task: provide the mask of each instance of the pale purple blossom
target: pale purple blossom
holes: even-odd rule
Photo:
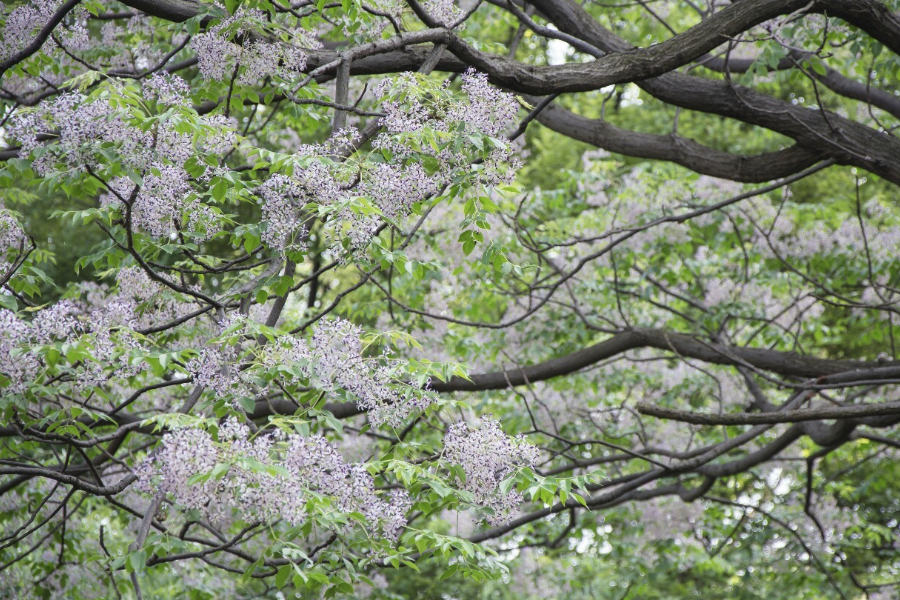
[[[0,383],[4,377],[9,380],[5,388],[0,388],[0,392],[3,396],[23,393],[34,381],[40,369],[40,362],[27,346],[32,333],[30,324],[20,319],[14,312],[0,307]]]
[[[468,104],[460,103],[451,110],[448,118],[465,124],[468,129],[496,137],[515,120],[518,110],[518,106],[514,96],[490,85],[486,74],[478,72],[470,68],[462,75],[462,87],[468,98]]]
[[[18,221],[9,211],[5,209],[2,202],[0,202],[0,278],[6,277],[8,271],[13,265],[14,260],[27,243],[27,237]]]
[[[136,469],[139,490],[147,493],[158,491],[172,495],[175,502],[189,509],[198,509],[215,519],[221,519],[233,511],[268,521],[283,520],[292,525],[300,525],[307,517],[307,500],[310,492],[331,497],[336,508],[343,513],[359,512],[388,539],[395,540],[406,523],[406,515],[411,505],[406,493],[395,493],[385,500],[375,492],[374,480],[363,465],[346,463],[334,446],[323,437],[263,432],[251,438],[249,428],[230,417],[219,428],[217,441],[206,431],[196,428],[184,428],[165,434],[158,449]],[[220,464],[216,475],[189,484],[196,475],[209,474]]]
[[[501,428],[499,422],[488,418],[484,420],[478,428],[474,429],[462,421],[450,426],[444,438],[444,458],[447,462],[460,465],[465,473],[465,481],[461,483],[463,489],[473,494],[476,503],[490,510],[487,521],[493,525],[499,525],[508,520],[513,512],[524,500],[521,494],[513,488],[504,494],[500,489],[501,482],[512,475],[518,467],[533,467],[539,456],[537,448],[526,442],[522,436],[510,437]]]
[[[148,96],[155,99],[162,104],[173,105],[186,105],[191,94],[191,88],[184,79],[179,76],[161,72],[157,72],[143,82],[144,89],[148,92]]]
[[[0,49],[0,59],[4,59],[31,43],[37,33],[51,18],[61,3],[61,0],[35,0],[31,2],[21,4],[15,8],[7,15],[1,38],[4,41]]]

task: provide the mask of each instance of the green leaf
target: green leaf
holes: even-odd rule
[[[16,311],[18,307],[14,296],[7,294],[0,293],[0,307],[4,308],[11,311]]]
[[[278,570],[276,574],[275,581],[275,585],[280,589],[286,585],[288,580],[293,572],[293,569],[291,565],[282,565]]]
[[[141,549],[130,553],[128,557],[128,563],[130,571],[138,573],[142,572],[146,563],[147,556],[145,550]]]
[[[459,565],[455,563],[451,565],[439,576],[438,581],[443,581],[449,578],[455,574],[459,569]]]
[[[251,397],[243,396],[239,398],[239,403],[242,408],[249,414],[251,414],[255,411],[256,405],[255,399]]]

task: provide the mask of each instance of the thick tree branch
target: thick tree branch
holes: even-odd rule
[[[640,413],[658,418],[702,425],[747,425],[770,424],[867,417],[900,415],[900,402],[888,402],[880,404],[847,406],[758,413],[739,413],[716,415],[671,409],[646,403],[639,403],[636,408]]]
[[[697,359],[707,363],[738,366],[748,364],[758,369],[790,377],[811,378],[840,375],[841,382],[875,380],[897,377],[900,372],[900,362],[871,363],[862,361],[826,359],[773,350],[724,345],[700,340],[691,336],[659,329],[640,329],[621,333],[599,343],[572,354],[519,369],[472,375],[470,381],[456,377],[447,382],[433,382],[432,388],[439,392],[490,390],[522,385],[573,373],[584,368],[636,348],[653,348],[671,352],[677,356]]]
[[[612,152],[628,156],[673,162],[699,173],[720,178],[748,183],[760,183],[792,175],[814,164],[821,158],[819,154],[799,146],[792,146],[782,150],[755,155],[740,155],[721,151],[702,145],[691,139],[672,135],[657,135],[637,132],[619,128],[603,120],[590,119],[558,107],[550,106],[537,118],[540,123],[558,133]]]

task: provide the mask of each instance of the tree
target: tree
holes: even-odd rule
[[[681,598],[888,598],[898,580],[900,369],[895,344],[900,244],[900,5],[894,0],[649,0],[578,3],[571,0],[363,1],[42,0],[4,5],[0,59],[0,190],[0,437],[0,580],[10,597],[287,597],[292,596]]]

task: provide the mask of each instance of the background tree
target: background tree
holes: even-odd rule
[[[364,1],[43,0],[5,4],[0,27],[0,191],[0,437],[0,588],[10,597],[308,597],[889,598],[897,595],[899,373],[893,324],[900,295],[900,160],[900,5],[876,0],[602,0]]]

